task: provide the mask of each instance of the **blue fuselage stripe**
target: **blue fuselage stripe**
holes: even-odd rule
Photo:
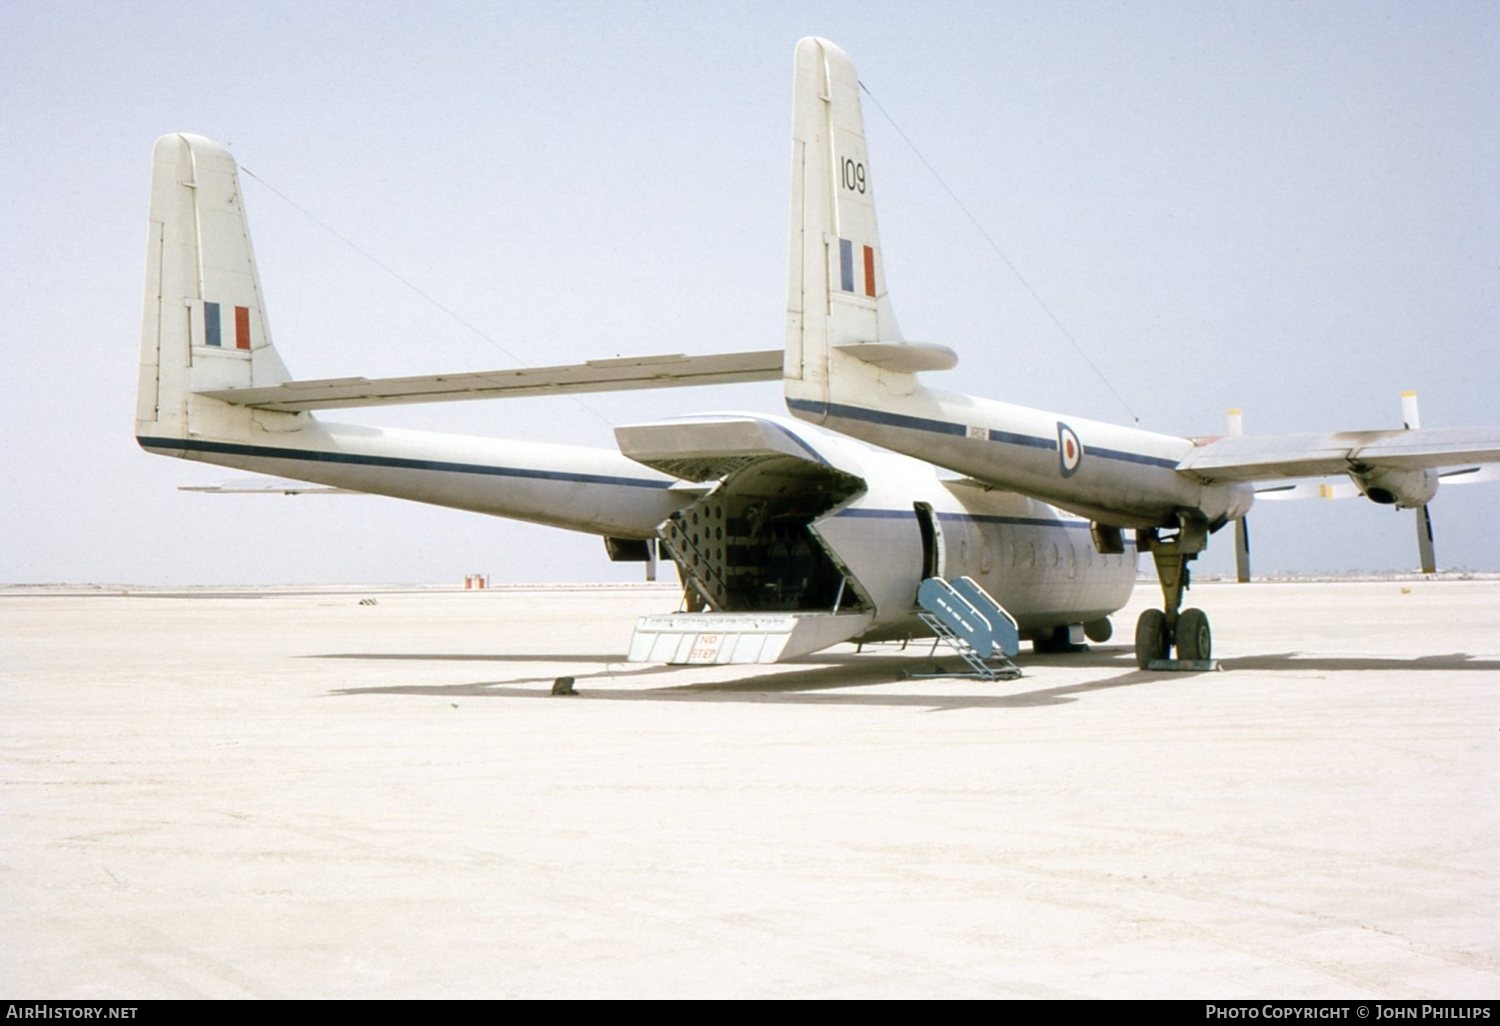
[[[1081,530],[1088,530],[1091,525],[1087,520],[1059,519],[1011,515],[981,514],[950,512],[940,512],[936,514],[940,521],[948,523],[969,522],[973,523]],[[915,510],[856,508],[842,511],[834,515],[836,519],[848,518],[855,519],[913,519],[917,516]],[[1125,543],[1129,547],[1134,547],[1134,540],[1127,538]]]
[[[1094,447],[1085,447],[1086,456],[1133,463],[1143,465],[1157,467],[1176,471],[1177,461],[1169,458],[1157,457],[1137,453]]]
[[[988,440],[1003,443],[1037,448],[1045,450],[1056,451],[1058,446],[1056,438],[1030,436],[991,428],[988,432]]]
[[[950,436],[963,437],[967,435],[967,426],[940,420],[916,417],[837,403],[823,403],[809,400],[789,399],[785,402],[790,409],[895,427],[912,429]],[[1175,470],[1177,466],[1177,460],[1136,453],[1090,446],[1085,449],[1086,455],[1103,459],[1126,462]],[[987,432],[988,440],[1014,445],[1056,451],[1058,447],[1057,438],[1033,436],[990,428]]]
[[[826,413],[847,419],[858,420],[890,426],[910,428],[936,433],[961,436],[967,434],[964,426],[943,421],[908,416],[835,403],[828,404],[807,400],[787,399],[786,404],[791,409],[820,414]]]
[[[990,523],[1025,526],[1088,529],[1090,525],[1088,521],[1005,515],[977,514],[950,512],[940,512],[936,514],[940,521]],[[865,508],[844,509],[835,516],[839,518],[861,518],[884,519],[915,518],[915,510],[896,510]]]
[[[543,480],[666,490],[672,481],[638,479],[617,476],[462,463],[313,450],[288,449],[193,439],[138,437],[138,443],[144,448],[201,452],[248,457],[346,465]]]

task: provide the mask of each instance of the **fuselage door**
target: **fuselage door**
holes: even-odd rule
[[[914,507],[922,542],[922,555],[923,561],[921,578],[942,577],[944,568],[942,531],[940,521],[929,503],[917,502]]]

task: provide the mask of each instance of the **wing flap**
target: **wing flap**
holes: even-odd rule
[[[353,377],[292,381],[271,387],[219,389],[196,393],[231,404],[269,410],[294,412],[323,409],[644,389],[780,380],[785,355],[783,349],[690,356],[679,354],[595,360],[580,364],[481,372],[372,379]]]

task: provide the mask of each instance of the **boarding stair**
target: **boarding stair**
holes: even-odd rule
[[[938,576],[924,579],[918,589],[919,618],[935,635],[934,654],[938,644],[948,644],[970,668],[969,673],[945,673],[913,674],[912,677],[971,677],[989,681],[1017,679],[1022,673],[1011,659],[1019,653],[1019,635],[1015,619],[973,579],[966,576],[950,582]]]

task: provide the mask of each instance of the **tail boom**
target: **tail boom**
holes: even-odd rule
[[[646,468],[612,450],[313,422],[297,433],[255,443],[200,436],[182,438],[139,436],[138,443],[149,452],[366,493],[384,495],[579,531],[622,538],[653,538],[657,525],[689,500],[670,490],[675,479]]]

